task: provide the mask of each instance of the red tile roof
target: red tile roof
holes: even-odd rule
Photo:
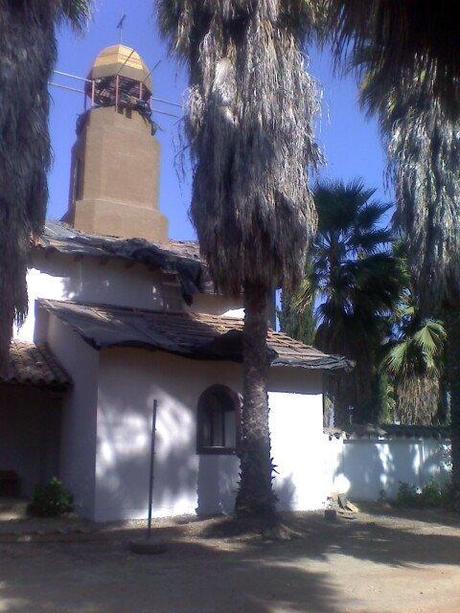
[[[12,384],[23,384],[41,387],[45,387],[63,390],[69,386],[71,382],[70,378],[60,365],[47,347],[43,345],[38,346],[36,345],[15,340],[12,342],[10,350],[10,361],[6,376],[0,377],[0,382]]]

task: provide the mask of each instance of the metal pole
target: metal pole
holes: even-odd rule
[[[127,63],[131,57],[135,52],[135,50],[133,49],[130,54],[129,54],[124,62],[120,67],[118,71],[117,75],[120,75],[121,72],[124,67]]]
[[[162,111],[156,109],[152,109],[152,112],[175,118],[177,119],[181,119],[181,117],[177,115]]]
[[[153,97],[151,99],[157,102],[161,102],[161,103],[173,106],[180,108],[182,108],[182,105],[177,103],[172,102],[161,98]]]
[[[92,79],[83,78],[73,74],[57,70],[53,70],[54,73],[60,75],[71,78],[89,83],[91,80]]]
[[[84,94],[86,93],[82,90],[77,89],[69,86],[64,85],[51,81],[49,81],[48,84],[52,86],[56,87],[70,91],[82,94]]]
[[[152,420],[151,445],[150,464],[149,487],[149,495],[148,518],[148,528],[147,537],[149,540],[151,536],[152,526],[152,517],[153,495],[154,473],[154,466],[155,444],[156,423],[157,411],[157,400],[155,399],[153,403]]]

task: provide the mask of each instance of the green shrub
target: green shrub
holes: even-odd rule
[[[49,483],[43,486],[40,485],[35,488],[31,502],[28,508],[30,514],[40,517],[56,517],[73,510],[73,496],[58,479],[53,478]]]
[[[422,489],[417,488],[413,485],[401,482],[400,483],[396,499],[396,506],[404,508],[450,508],[451,504],[451,488],[449,483],[440,483],[433,480],[424,485]]]
[[[441,503],[443,508],[450,511],[454,511],[460,514],[460,492],[451,482],[447,482],[441,486],[441,491],[442,499]]]
[[[423,487],[420,495],[421,501],[421,506],[424,508],[430,508],[445,507],[445,489],[438,483],[434,481],[431,481]]]
[[[418,507],[419,505],[420,493],[415,486],[404,482],[400,482],[397,494],[396,501],[396,506],[404,508],[409,507]]]

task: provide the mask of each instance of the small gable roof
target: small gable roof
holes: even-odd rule
[[[10,360],[5,375],[0,376],[0,383],[32,385],[31,386],[51,388],[57,390],[64,390],[72,384],[69,376],[57,361],[47,346],[43,345],[37,345],[16,340],[13,340],[10,347]]]
[[[160,312],[113,306],[92,305],[50,300],[40,300],[39,305],[73,328],[85,341],[97,350],[117,346],[138,347],[161,350],[194,359],[242,361],[242,334],[243,322],[240,320],[205,314],[189,312]],[[315,348],[308,346],[281,333],[269,329],[268,344],[272,366],[283,366],[322,370],[347,369],[352,365],[342,357],[325,354]]]

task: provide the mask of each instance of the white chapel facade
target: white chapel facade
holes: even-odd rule
[[[47,223],[43,236],[32,245],[28,281],[30,308],[26,323],[14,334],[9,375],[0,383],[0,469],[17,473],[20,493],[29,497],[35,485],[57,475],[72,492],[80,515],[100,522],[147,517],[151,417],[154,400],[158,407],[155,465],[154,516],[208,514],[232,511],[238,478],[238,424],[241,401],[241,369],[242,301],[215,293],[196,243],[170,240],[167,220],[159,208],[160,150],[149,108],[153,87],[148,67],[134,50],[118,44],[102,51],[91,70],[86,91],[89,107],[78,121],[76,143],[72,151],[69,207],[63,221]],[[319,509],[327,497],[322,472],[322,378],[328,372],[345,367],[345,360],[322,353],[271,329],[268,344],[275,351],[269,381],[270,422],[274,460],[278,473],[275,482],[280,508],[298,510]]]

